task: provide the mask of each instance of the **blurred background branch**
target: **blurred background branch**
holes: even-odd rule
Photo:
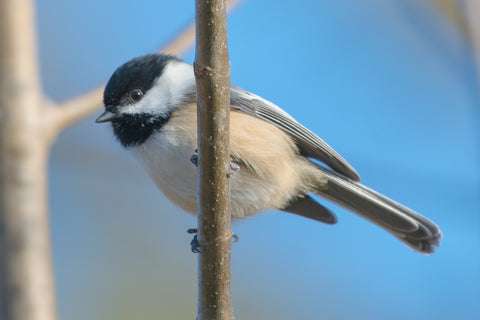
[[[37,61],[37,49],[33,0],[0,0],[0,7],[0,319],[5,320],[56,320],[56,305],[51,252],[47,197],[47,163],[49,142],[44,130],[46,108],[43,104]]]
[[[477,81],[480,81],[480,1],[476,0],[464,0],[464,15],[466,19],[468,27],[467,32],[470,38],[476,59],[477,75]]]
[[[438,8],[462,33],[467,34],[468,30],[468,22],[465,16],[465,12],[463,6],[465,5],[461,1],[455,0],[432,0],[433,2]],[[469,0],[461,0],[467,2],[471,0]],[[475,1],[477,0],[472,0]]]

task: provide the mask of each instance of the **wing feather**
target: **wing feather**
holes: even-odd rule
[[[325,142],[309,130],[303,126],[283,110],[274,104],[254,94],[248,92],[232,84],[231,89],[231,108],[245,113],[272,124],[283,130],[293,138],[301,154],[307,157],[319,160],[337,172],[355,181],[359,181],[360,177],[353,167]]]

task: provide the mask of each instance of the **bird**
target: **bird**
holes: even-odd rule
[[[337,217],[332,211],[314,199],[314,195],[339,205],[382,228],[415,251],[425,254],[432,254],[439,245],[442,234],[438,226],[427,218],[360,183],[360,177],[352,166],[324,141],[275,104],[232,84],[230,88],[230,150],[231,164],[237,173],[230,175],[231,193],[231,216],[233,220],[245,219],[268,210],[277,210],[291,213],[331,225],[337,223]],[[105,111],[96,119],[97,123],[111,122],[115,139],[135,157],[161,192],[171,201],[194,216],[197,212],[197,167],[191,163],[197,148],[196,82],[192,66],[173,55],[154,53],[133,58],[116,69],[105,87],[103,98]]]

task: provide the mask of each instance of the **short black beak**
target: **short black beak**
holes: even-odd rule
[[[119,115],[111,112],[110,111],[106,111],[100,115],[95,121],[96,123],[100,123],[109,122],[119,117]]]

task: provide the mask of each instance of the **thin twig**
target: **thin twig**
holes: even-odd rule
[[[228,177],[230,169],[229,130],[230,84],[230,64],[228,56],[228,51],[226,25],[226,7],[225,0],[196,0],[196,20],[197,32],[196,55],[194,67],[197,86],[197,101],[199,168],[198,223],[199,240],[202,251],[199,255],[199,298],[197,320],[204,320],[214,319],[221,320],[233,320],[231,296],[231,246],[230,183]]]

